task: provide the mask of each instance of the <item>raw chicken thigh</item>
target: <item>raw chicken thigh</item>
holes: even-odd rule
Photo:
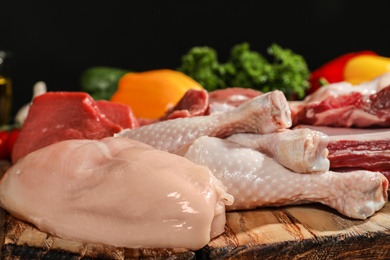
[[[195,163],[209,167],[217,178],[227,186],[228,192],[234,196],[234,203],[226,208],[227,210],[248,209],[264,206],[279,206],[312,202],[318,202],[330,206],[346,216],[358,219],[366,219],[382,208],[387,200],[388,181],[381,173],[362,170],[341,173],[329,171],[313,174],[301,174],[289,170],[268,156],[262,153],[225,139],[204,136],[194,141],[191,145],[187,146],[187,151],[181,151],[184,156]]]
[[[14,216],[34,224],[42,231],[67,239],[84,242],[97,243],[119,247],[187,248],[195,250],[205,246],[211,239],[224,231],[225,219],[225,204],[231,204],[233,199],[231,195],[227,194],[223,185],[215,178],[207,167],[198,165],[182,157],[152,148],[148,145],[126,138],[108,137],[101,140],[69,140],[58,142],[33,152],[21,159],[8,170],[0,181],[0,205]]]
[[[180,118],[159,122],[134,129],[125,129],[114,135],[134,139],[149,144],[157,149],[172,152],[189,143],[197,138],[205,135],[219,137],[226,137],[235,133],[245,132],[258,133],[270,133],[280,129],[288,128],[292,125],[289,105],[282,91],[275,90],[251,99],[232,110],[221,113],[217,113],[205,116],[201,116],[188,118]]]

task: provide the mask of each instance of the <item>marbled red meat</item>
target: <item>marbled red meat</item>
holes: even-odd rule
[[[188,90],[178,103],[172,108],[167,111],[161,118],[155,119],[138,118],[140,126],[147,125],[171,119],[208,115],[217,112],[223,112],[234,109],[234,108],[251,99],[264,93],[253,89],[233,87],[231,88],[221,89],[208,92],[205,90],[194,90],[192,89]]]
[[[168,110],[165,114],[160,120],[166,120],[178,118],[198,116],[204,115],[208,113],[209,97],[207,90],[201,90],[189,89],[185,94],[179,102],[172,109]]]
[[[157,119],[138,118],[139,125],[142,126],[153,124],[162,121],[178,118],[184,118],[189,117],[200,116],[208,114],[209,110],[209,93],[205,90],[201,90],[189,89],[185,94],[179,101],[175,106],[170,109],[161,117]]]
[[[102,100],[97,100],[96,103],[98,107],[102,114],[104,114],[106,118],[107,118],[114,123],[122,127],[123,128],[135,128],[139,127],[139,123],[133,112],[130,107],[130,106],[124,104],[111,102],[110,101]]]
[[[108,103],[96,103],[89,94],[82,92],[48,92],[37,97],[33,100],[26,118],[14,146],[12,154],[12,162],[15,163],[21,158],[31,152],[59,141],[71,139],[99,139],[113,135],[121,130],[125,127],[132,127],[136,125],[135,118],[131,110],[124,108],[115,104],[111,108]],[[120,112],[121,115],[115,114]]]
[[[329,143],[327,147],[329,152],[328,157],[330,164],[330,169],[337,170],[365,169],[372,171],[378,171],[382,173],[390,180],[390,128],[368,128],[364,129],[354,128],[346,128],[319,126],[301,125],[294,128],[294,129],[305,128],[310,128],[314,130],[321,131],[329,136]]]
[[[370,96],[371,107],[371,111],[379,116],[379,117],[384,118],[390,118],[390,86]]]
[[[296,101],[290,102],[290,107],[292,111],[293,126],[301,124],[324,126],[349,127],[371,127],[373,126],[390,127],[390,73],[387,73],[369,82],[364,83],[358,86],[354,86],[346,82],[336,83],[325,86],[308,96],[302,101]]]
[[[385,171],[390,169],[390,129],[386,130],[369,133],[350,135],[336,135],[330,136],[330,141],[328,147],[329,153],[328,157],[331,163],[331,168],[343,168],[345,167],[366,169],[376,171]]]

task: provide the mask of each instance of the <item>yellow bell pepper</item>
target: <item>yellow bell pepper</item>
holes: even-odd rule
[[[121,77],[118,83],[118,87],[110,99],[110,101],[129,105],[137,118],[157,119],[164,115],[167,110],[176,105],[189,89],[193,89],[202,90],[203,88],[199,83],[183,73],[175,70],[167,69],[160,69],[142,72],[130,72]]]
[[[390,58],[381,56],[371,55],[360,55],[350,59],[346,64],[344,70],[344,80],[354,85],[357,85],[364,82],[369,81],[385,73],[390,71]]]

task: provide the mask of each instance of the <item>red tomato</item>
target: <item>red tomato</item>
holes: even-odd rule
[[[0,131],[0,160],[10,160],[11,158],[12,150],[15,142],[18,136],[20,130],[18,129],[13,129],[11,130],[6,130]]]
[[[9,134],[7,146],[8,159],[11,159],[12,151],[15,143],[20,131],[20,129],[14,129],[10,131],[9,130]]]
[[[8,131],[0,131],[0,160],[3,159],[7,159],[8,157],[8,150],[7,146],[8,144],[8,140],[9,134],[8,136]]]

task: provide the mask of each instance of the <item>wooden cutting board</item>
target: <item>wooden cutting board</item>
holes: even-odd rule
[[[225,233],[212,241],[202,250],[202,256],[212,259],[234,259],[238,258],[253,259],[360,259],[390,259],[390,204],[386,203],[383,209],[367,220],[354,220],[346,218],[329,208],[322,205],[313,204],[302,206],[293,206],[276,209],[262,209],[251,211],[227,213],[227,229]]]
[[[314,204],[276,208],[263,208],[255,210],[231,212],[227,213],[227,223],[225,233],[211,241],[207,246],[196,252],[189,251],[185,249],[138,249],[116,248],[93,244],[85,244],[77,242],[64,240],[41,232],[31,225],[14,218],[2,209],[0,218],[2,226],[1,233],[1,259],[133,259],[137,258],[150,259],[291,259],[390,259],[390,205],[388,202],[383,209],[367,220],[354,220],[344,217],[326,206]]]

